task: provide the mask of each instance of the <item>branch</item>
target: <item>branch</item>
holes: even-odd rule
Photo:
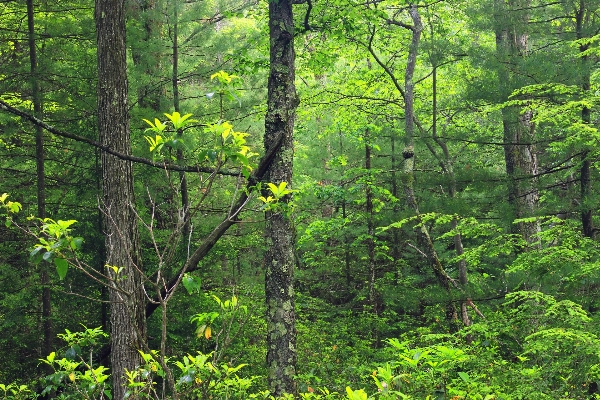
[[[239,215],[248,201],[250,192],[255,185],[263,179],[282,143],[282,135],[280,132],[275,138],[273,143],[267,150],[257,167],[249,178],[246,186],[246,190],[242,191],[228,214],[213,230],[204,240],[182,267],[169,281],[161,291],[161,297],[164,298],[171,295],[171,293],[178,285],[185,273],[197,270],[199,262],[207,255],[220,238],[224,235],[228,228],[239,221]],[[146,317],[148,317],[158,308],[160,299],[156,297],[146,304]]]
[[[25,119],[55,135],[67,138],[90,145],[117,157],[121,159],[151,166],[156,168],[186,172],[194,172],[213,173],[215,169],[197,166],[183,166],[167,163],[155,162],[145,158],[122,153],[117,151],[94,140],[78,135],[58,129],[29,114],[11,106],[0,99],[0,109],[18,116]],[[230,176],[239,176],[239,171],[226,170],[222,171],[218,171],[216,174]]]

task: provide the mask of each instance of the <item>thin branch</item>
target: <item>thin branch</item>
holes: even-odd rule
[[[80,142],[85,143],[102,150],[121,159],[151,166],[156,168],[187,172],[208,173],[214,173],[215,169],[198,166],[182,166],[174,164],[157,162],[144,158],[122,153],[115,150],[94,140],[78,135],[58,129],[29,114],[11,106],[2,100],[0,100],[0,109],[18,116],[25,119],[55,135],[71,139]],[[225,171],[218,171],[216,174],[230,176],[238,176],[240,171],[223,170]]]

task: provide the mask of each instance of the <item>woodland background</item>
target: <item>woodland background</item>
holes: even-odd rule
[[[600,380],[600,248],[597,237],[599,195],[598,146],[600,0],[480,0],[394,1],[305,0],[301,1],[173,0],[72,0],[0,1],[0,189],[1,199],[0,257],[0,395],[4,398],[182,398],[465,399],[596,399]],[[104,110],[100,99],[113,92],[98,87],[104,54],[117,53],[114,40],[103,48],[98,23],[106,14],[117,9],[115,20],[124,22],[125,101],[117,115]],[[106,171],[112,121],[123,130],[121,155],[130,152],[131,191],[117,183],[112,186],[131,195],[123,207],[108,208]],[[110,228],[115,208],[134,222],[139,249],[130,253],[143,260],[144,274],[111,259]],[[127,374],[118,374],[109,354],[119,336],[136,343],[126,360]],[[269,133],[275,119],[288,114],[287,145]],[[273,295],[270,261],[289,251],[288,263],[274,264],[283,280]],[[236,209],[235,219],[198,260],[194,256]],[[181,285],[170,297],[156,300],[172,277]],[[135,306],[117,312],[119,292]],[[289,365],[275,364],[267,349],[283,354]],[[288,86],[275,86],[276,74],[291,76]],[[126,318],[122,328],[112,319],[118,312]],[[268,164],[270,148],[278,153],[275,164]],[[125,283],[141,279],[129,293]],[[281,66],[279,53],[293,62]],[[273,39],[278,28],[286,41]]]

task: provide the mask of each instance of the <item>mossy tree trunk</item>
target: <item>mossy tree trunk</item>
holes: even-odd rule
[[[102,194],[101,206],[104,216],[106,259],[106,265],[123,269],[116,275],[108,268],[112,275],[110,293],[111,357],[113,384],[113,399],[122,400],[126,391],[124,374],[126,370],[135,370],[141,362],[138,350],[142,348],[141,341],[145,340],[145,298],[143,285],[137,217],[134,208],[134,193],[132,163],[103,152],[101,156],[102,170]],[[128,86],[126,68],[125,13],[123,0],[97,0],[95,13],[97,33],[98,83],[98,117],[99,139],[101,143],[123,154],[131,154],[128,107]]]
[[[267,212],[266,234],[267,250],[265,256],[265,285],[267,309],[267,351],[268,381],[271,394],[276,397],[286,393],[296,394],[297,389],[295,380],[297,355],[296,348],[295,307],[293,282],[294,276],[294,228],[285,207],[290,199],[287,195],[280,203],[277,209]],[[293,128],[296,108],[298,103],[294,81],[295,75],[294,28],[292,9],[292,2],[287,0],[269,2],[270,56],[270,73],[268,81],[268,109],[265,120],[265,129],[264,144],[266,150],[280,142],[281,146],[275,155],[273,161],[266,174],[265,181],[274,183],[287,182],[290,188],[292,181],[293,151]]]
[[[532,120],[533,114],[521,106],[514,106],[510,105],[502,108],[503,134],[503,139],[506,171],[508,180],[508,201],[513,213],[512,217],[517,219],[534,216],[539,202],[539,197],[536,178],[538,171],[537,150],[535,144],[535,125]],[[529,17],[527,11],[530,5],[530,0],[496,0],[495,19],[496,51],[500,63],[498,74],[501,101],[506,102],[514,90],[520,88],[523,84],[520,69],[521,59],[527,55],[529,38],[526,29]],[[532,222],[522,222],[515,225],[516,233],[521,234],[528,244],[536,241],[541,226],[538,221]]]

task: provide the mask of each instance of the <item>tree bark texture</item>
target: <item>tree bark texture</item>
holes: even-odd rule
[[[178,0],[173,3],[173,34],[172,57],[172,78],[173,106],[175,112],[180,112],[179,73],[178,67],[179,63],[179,48],[178,39],[179,31],[178,27],[179,21],[178,15],[179,11],[177,5]],[[184,171],[180,171],[179,176],[181,199],[181,212],[180,212],[182,223],[182,238],[181,243],[183,250],[184,257],[187,259],[189,256],[187,249],[189,244],[191,228],[191,222],[189,216],[189,199],[187,179],[186,175]],[[177,150],[177,161],[182,164],[186,164],[182,148]],[[181,128],[177,133],[178,137],[183,137],[183,131]]]
[[[293,278],[294,280],[294,228],[289,216],[280,209],[267,212],[266,234],[267,250],[265,256],[265,285],[267,309],[267,353],[268,381],[271,394],[276,397],[286,393],[296,394],[297,390],[295,379],[297,354],[296,345],[295,308]],[[265,119],[265,129],[264,144],[266,152],[280,139],[281,144],[265,177],[265,181],[274,183],[287,182],[290,188],[292,181],[293,149],[293,128],[296,109],[298,102],[294,81],[295,77],[294,27],[291,0],[280,0],[269,2],[270,55],[270,73],[268,81],[268,109]],[[279,202],[284,205],[290,200],[286,197]]]
[[[581,210],[582,232],[584,236],[594,239],[595,233],[592,208],[589,199],[591,192],[591,171],[592,163],[589,157],[589,149],[585,149],[582,153],[581,157],[580,178]],[[591,86],[591,73],[589,57],[586,53],[590,45],[586,43],[579,46],[579,50],[582,55],[580,59],[582,73],[581,76],[581,88],[584,93],[589,93]],[[587,26],[590,22],[590,13],[586,6],[585,1],[581,0],[575,12],[576,32],[576,36],[578,40],[583,39],[586,35]],[[591,124],[591,108],[583,106],[581,113],[581,119],[584,124]]]
[[[539,199],[536,176],[538,172],[538,165],[535,141],[535,125],[532,121],[532,112],[517,106],[507,106],[502,109],[504,151],[506,171],[508,179],[508,201],[513,211],[513,218],[517,219],[534,216],[538,205]],[[528,49],[528,35],[525,30],[529,17],[526,11],[530,4],[530,0],[496,0],[496,49],[500,64],[498,74],[502,102],[506,102],[514,90],[521,87],[519,69],[520,59],[526,56]],[[516,226],[517,232],[529,243],[536,241],[540,228],[539,222],[520,223]]]
[[[365,192],[365,211],[367,219],[367,236],[366,240],[368,260],[369,284],[369,302],[372,308],[373,313],[377,314],[378,308],[375,290],[376,276],[375,249],[375,228],[374,217],[373,194],[372,186],[371,143],[370,133],[368,129],[365,133],[365,168],[369,181],[366,185]]]
[[[35,28],[34,7],[33,0],[27,0],[28,32],[28,41],[30,65],[32,97],[34,109],[34,115],[36,118],[43,119],[42,101],[42,93],[40,85],[38,67]],[[42,355],[44,357],[52,352],[54,334],[51,316],[51,298],[50,281],[46,263],[40,263],[40,281],[42,288],[42,326],[43,332]],[[36,156],[37,200],[37,216],[42,219],[46,218],[46,197],[45,174],[45,156],[43,128],[36,124]]]
[[[102,169],[102,200],[100,206],[104,214],[105,243],[106,249],[106,265],[110,267],[123,268],[118,274],[112,272],[112,268],[107,268],[112,277],[110,293],[111,357],[113,384],[113,398],[119,400],[123,398],[126,391],[124,375],[125,370],[135,370],[141,362],[138,350],[142,347],[140,342],[145,340],[145,298],[143,286],[137,219],[134,209],[134,195],[132,163],[103,151],[101,157]],[[124,0],[97,0],[95,13],[97,33],[98,57],[98,118],[99,140],[102,144],[125,154],[131,154],[128,107],[127,101],[128,87],[126,68],[126,56]]]
[[[414,83],[413,79],[417,58],[420,39],[423,27],[420,15],[417,7],[413,5],[409,11],[413,24],[411,28],[412,36],[405,73],[405,87],[404,91],[405,113],[405,145],[402,154],[404,160],[403,173],[403,180],[404,192],[407,200],[407,204],[414,212],[418,217],[420,213],[414,190],[414,177],[415,149],[414,140],[415,124],[414,101]],[[433,270],[435,276],[444,290],[449,293],[451,292],[450,280],[442,265],[425,224],[422,224],[417,230],[418,241],[424,246],[424,253]],[[446,317],[449,322],[454,321],[457,317],[456,309],[452,301],[449,300],[446,311]]]

